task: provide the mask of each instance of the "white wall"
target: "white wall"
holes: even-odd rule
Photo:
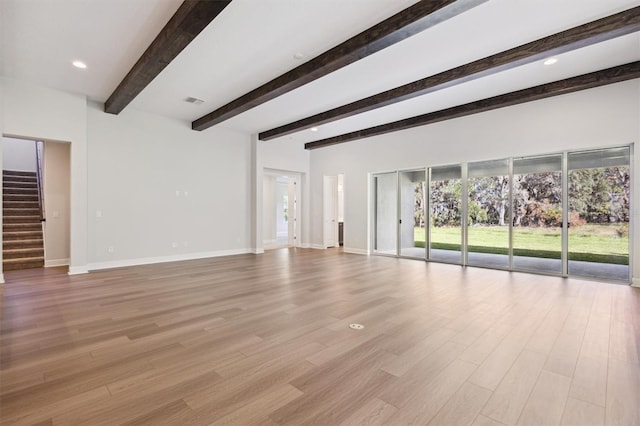
[[[636,142],[634,163],[635,177],[634,219],[636,226],[634,233],[634,279],[640,281],[640,145],[640,80],[634,80],[443,122],[311,151],[310,165],[311,175],[311,243],[322,243],[322,176],[345,173],[345,242],[345,250],[358,251],[368,250],[368,229],[367,220],[369,211],[368,176],[373,172],[451,164],[470,161],[502,158],[511,156],[550,153],[566,150],[621,145]]]
[[[251,197],[250,192],[250,136],[216,127],[200,133],[192,131],[187,123],[146,113],[130,108],[117,116],[104,113],[98,104],[90,103],[88,109],[89,175],[89,251],[90,269],[131,264],[249,252],[250,246]]]
[[[0,78],[0,84],[3,93],[0,101],[3,105],[3,124],[2,131],[4,136],[20,136],[34,139],[71,142],[71,212],[70,232],[71,236],[70,251],[70,274],[86,272],[87,258],[87,117],[86,100],[84,96],[75,95],[37,86],[20,81],[6,78]]]
[[[44,196],[46,220],[45,225],[45,266],[53,266],[68,265],[70,253],[70,153],[71,144],[67,143],[55,142],[45,142],[44,151]]]
[[[276,240],[276,221],[275,214],[276,210],[275,203],[275,176],[268,175],[264,175],[263,180],[263,240],[265,244],[270,243]]]
[[[11,138],[3,138],[2,143],[2,166],[3,170],[23,171],[32,172],[36,172],[37,168],[36,149],[36,142],[31,140],[27,140]]]

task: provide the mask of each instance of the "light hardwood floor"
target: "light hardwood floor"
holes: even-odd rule
[[[248,255],[118,269],[70,277],[59,269],[8,272],[1,296],[0,418],[2,424],[106,424],[357,425],[361,424],[502,425],[640,425],[640,290],[627,286],[427,263],[411,260],[343,254],[336,250],[281,249],[258,256]],[[362,331],[347,328],[354,321],[366,325]]]

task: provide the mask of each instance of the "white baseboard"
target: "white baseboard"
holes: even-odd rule
[[[640,278],[636,278],[634,277],[631,284],[633,287],[637,287],[640,288]]]
[[[315,249],[319,249],[323,250],[327,248],[320,244],[312,244],[311,243],[310,248]]]
[[[50,267],[67,266],[70,264],[70,260],[68,258],[64,259],[60,259],[46,260],[45,261],[44,267]]]
[[[4,278],[4,274],[0,273],[0,284],[4,284],[5,282]]]
[[[264,254],[264,249],[262,248],[258,249],[252,249],[251,248],[250,253],[255,254]]]
[[[367,255],[369,254],[367,250],[363,249],[354,248],[344,247],[343,250],[344,253],[356,254],[361,255]]]
[[[303,243],[298,246],[301,248],[311,248],[311,245],[308,243]]]
[[[87,266],[89,271],[98,270],[152,264],[199,259],[235,255],[252,253],[256,250],[246,249],[235,249],[233,250],[224,250],[207,252],[193,253],[178,255],[130,259],[102,262],[91,263]]]
[[[89,271],[90,270],[86,267],[88,266],[75,267],[71,266],[69,268],[68,275],[74,275],[87,274]]]

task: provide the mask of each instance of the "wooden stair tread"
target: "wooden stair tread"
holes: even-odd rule
[[[12,254],[27,253],[39,251],[43,251],[45,249],[41,248],[18,248],[14,249],[5,249],[2,251],[6,254]]]
[[[39,197],[38,182],[36,173],[19,171],[3,170],[3,266],[4,270],[13,270],[39,268],[44,266],[44,244]]]
[[[37,238],[33,239],[29,239],[11,240],[3,240],[3,246],[18,245],[16,246],[34,244],[38,244],[42,245],[43,243],[43,239],[41,238]],[[6,247],[5,250],[9,250]]]
[[[34,257],[15,258],[7,259],[3,259],[3,264],[13,263],[17,263],[35,261],[44,261],[44,256],[32,256]]]
[[[3,171],[3,175],[9,175],[28,176],[36,176],[36,172],[28,171],[12,170],[6,169],[4,170]]]
[[[34,230],[32,231],[3,231],[3,238],[6,237],[24,237],[36,235],[41,234],[41,230],[36,231]]]

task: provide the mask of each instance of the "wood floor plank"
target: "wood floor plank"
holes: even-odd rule
[[[640,370],[636,364],[630,364],[610,357],[608,367],[607,393],[605,425],[635,425],[640,424],[640,404],[637,403],[640,398]]]
[[[433,426],[440,425],[471,425],[482,408],[491,396],[491,391],[472,384],[467,382],[458,390],[432,420],[428,423]]]
[[[303,393],[291,385],[285,384],[275,389],[269,393],[253,401],[233,412],[219,419],[211,424],[216,426],[229,425],[252,425],[269,419],[269,415],[274,411],[301,396]]]
[[[528,350],[524,350],[516,361],[482,410],[482,414],[507,425],[515,425],[533,389],[545,362],[546,357],[542,354]]]
[[[593,358],[584,356],[579,358],[575,372],[573,377],[569,394],[570,397],[604,407],[606,402],[607,372],[608,362],[607,358]]]
[[[543,370],[540,376],[518,421],[517,425],[529,425],[533,426],[542,425],[559,424],[561,420],[564,410],[570,385],[570,379],[562,375]]]
[[[501,423],[483,415],[479,414],[474,421],[472,425],[473,426],[506,426]]]
[[[366,403],[340,424],[340,426],[373,426],[385,424],[398,410],[397,408],[377,398],[373,398],[368,402]]]
[[[69,277],[64,267],[5,272],[0,292],[0,425],[26,424],[80,424],[97,425],[138,424],[207,425],[212,423],[275,426],[290,425],[433,424],[511,425],[515,423],[640,425],[640,319],[640,290],[592,281],[538,276],[385,257],[344,254],[341,250],[281,249],[258,255],[243,255],[122,268]],[[350,322],[364,322],[365,330],[357,331],[348,328]]]
[[[578,357],[582,346],[584,336],[588,321],[590,310],[580,305],[578,305],[571,310],[559,335],[555,342],[545,365],[546,370],[569,377],[573,376]]]
[[[476,370],[477,365],[461,360],[455,360],[436,377],[430,382],[424,385],[422,389],[402,404],[399,411],[389,419],[389,424],[417,425],[429,423],[438,412],[461,387],[472,373]],[[425,398],[424,395],[429,395],[429,398]]]
[[[562,426],[595,426],[604,424],[605,416],[605,411],[604,407],[592,404],[573,398],[568,398],[564,411],[561,423]]]
[[[485,360],[470,379],[470,382],[491,390],[495,390],[524,348],[531,335],[540,324],[545,312],[537,310],[532,310],[532,312],[520,325],[513,329],[508,336],[504,338],[491,354]]]

